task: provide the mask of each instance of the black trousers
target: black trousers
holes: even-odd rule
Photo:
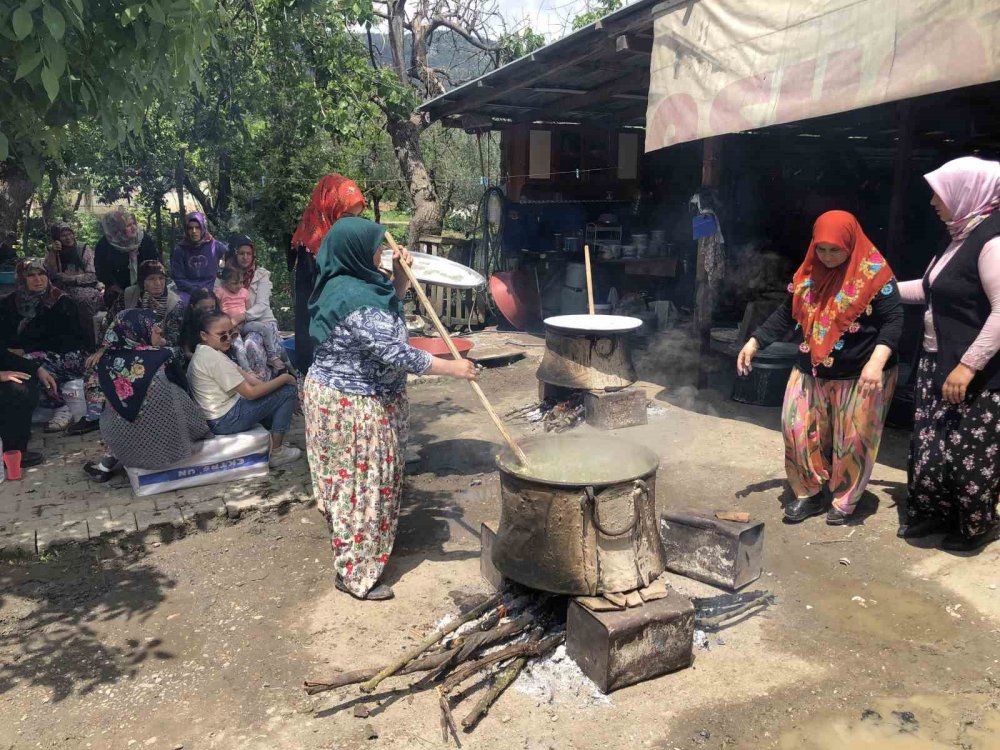
[[[8,383],[0,383],[0,437],[4,451],[17,450],[24,452],[27,450],[31,432],[32,414],[39,401],[39,386],[37,378],[33,378],[24,384]]]
[[[313,290],[318,272],[315,257],[304,247],[298,247],[294,271],[295,366],[303,374],[307,372],[313,360],[314,347],[309,334],[309,321],[308,302]]]

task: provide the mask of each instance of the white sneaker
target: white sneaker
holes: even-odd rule
[[[69,406],[64,405],[57,408],[54,412],[53,416],[46,426],[44,431],[48,433],[61,432],[67,429],[72,422],[72,413]]]
[[[289,464],[299,459],[301,455],[302,451],[298,448],[283,443],[278,449],[272,449],[270,456],[269,463],[270,468],[275,468]]]

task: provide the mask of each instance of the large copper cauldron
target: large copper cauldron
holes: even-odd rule
[[[606,437],[540,436],[520,442],[528,458],[527,467],[521,465],[506,451],[496,458],[501,480],[501,517],[492,555],[493,564],[508,578],[531,588],[560,594],[583,595],[629,591],[648,585],[664,571],[665,560],[657,533],[655,510],[655,481],[659,458],[646,448]]]

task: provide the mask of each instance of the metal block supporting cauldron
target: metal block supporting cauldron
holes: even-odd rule
[[[545,436],[523,440],[521,446],[528,458],[528,466],[521,466],[507,452],[498,457],[501,483],[501,517],[492,553],[493,564],[504,576],[531,588],[560,594],[583,595],[628,591],[649,585],[663,571],[665,563],[656,528],[655,505],[655,476],[659,460],[649,449],[615,440],[574,436]]]
[[[733,592],[758,579],[762,573],[764,521],[744,523],[719,520],[710,515],[686,511],[664,513],[661,520],[660,533],[668,570]]]
[[[566,647],[567,653],[590,679],[606,694],[618,689],[688,667],[693,659],[694,608],[690,600],[675,591],[670,591],[668,597],[618,612],[592,612],[576,601],[571,601],[568,609]]]

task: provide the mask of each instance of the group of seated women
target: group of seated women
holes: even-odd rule
[[[33,413],[40,402],[55,409],[44,431],[83,434],[99,430],[108,452],[100,461],[87,463],[83,470],[96,481],[106,481],[124,466],[157,471],[190,457],[197,441],[213,434],[233,434],[263,423],[271,432],[271,466],[283,465],[300,457],[299,450],[282,443],[297,402],[296,379],[286,364],[277,323],[270,306],[271,284],[269,271],[257,265],[254,243],[246,236],[235,236],[229,248],[209,235],[203,215],[190,214],[185,239],[174,248],[170,261],[173,279],[129,212],[117,211],[103,221],[105,235],[95,249],[77,245],[72,229],[63,224],[46,259],[21,259],[16,266],[16,290],[0,299],[0,437],[4,450],[20,450],[22,467],[40,463],[44,457],[28,450]],[[82,381],[87,413],[75,423],[60,388],[75,380]],[[91,344],[94,313],[106,309],[97,347]]]

